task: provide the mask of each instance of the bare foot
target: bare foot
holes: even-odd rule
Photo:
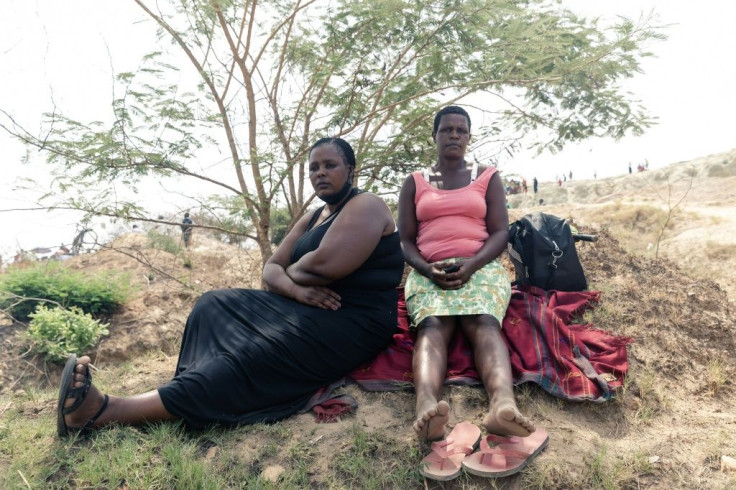
[[[483,425],[489,433],[504,436],[515,436],[526,437],[536,430],[535,426],[530,419],[521,414],[513,401],[509,402],[502,402],[494,404],[490,413],[484,418]]]
[[[74,411],[64,416],[64,421],[69,429],[73,429],[82,427],[89,420],[95,416],[102,406],[104,402],[104,395],[93,385],[91,385],[85,398],[81,405]],[[85,378],[85,371],[90,363],[90,359],[87,355],[76,360],[75,371],[71,381],[71,387],[74,388],[83,386]],[[71,398],[67,398],[64,403],[65,408],[72,406],[77,399]],[[92,427],[97,427],[101,425],[99,419]]]
[[[429,405],[417,410],[417,419],[413,425],[415,431],[421,440],[426,441],[433,441],[442,439],[445,435],[445,427],[449,420],[449,413],[450,409],[449,405],[446,401],[442,400],[435,404],[430,403]]]

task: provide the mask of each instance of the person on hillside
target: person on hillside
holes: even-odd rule
[[[533,190],[534,194],[537,194],[538,192],[538,181],[536,177],[534,177],[533,180]]]
[[[190,216],[189,212],[185,212],[184,217],[181,224],[182,236],[185,248],[189,247],[191,241],[191,237],[194,223]]]
[[[464,157],[470,138],[471,121],[467,112],[459,106],[448,106],[436,113],[432,135],[437,148],[437,162],[423,172],[414,172],[406,177],[399,196],[398,221],[404,258],[413,269],[405,281],[406,305],[416,336],[412,363],[416,401],[416,419],[412,427],[422,440],[442,439],[449,417],[449,404],[440,397],[445,376],[449,343],[458,329],[473,347],[475,364],[490,399],[490,408],[482,424],[490,434],[527,436],[535,430],[533,423],[521,414],[515,402],[509,354],[501,333],[501,324],[510,300],[511,291],[509,275],[497,259],[505,249],[508,239],[508,217],[502,180],[495,168],[469,168]]]
[[[341,138],[323,138],[309,149],[309,178],[316,194],[326,204],[298,221],[263,268],[263,278],[268,290],[225,289],[206,292],[196,303],[187,320],[174,379],[155,390],[128,398],[104,395],[91,383],[90,357],[70,357],[62,374],[57,421],[59,436],[66,436],[70,431],[94,429],[113,424],[137,425],[149,422],[183,419],[188,427],[201,428],[213,424],[233,425],[276,421],[300,411],[316,391],[336,381],[374,357],[388,345],[397,327],[398,288],[404,267],[397,228],[388,206],[377,196],[353,187],[356,162],[352,147]]]

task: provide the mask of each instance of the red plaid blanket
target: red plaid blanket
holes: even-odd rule
[[[503,332],[510,354],[514,383],[534,382],[553,395],[567,400],[603,402],[611,398],[615,389],[620,387],[628,370],[626,346],[633,340],[596,329],[591,325],[570,324],[571,318],[594,306],[599,299],[600,292],[571,292],[549,291],[532,287],[522,290],[514,289],[508,310],[503,322]],[[389,346],[371,362],[354,371],[350,377],[368,391],[387,391],[413,388],[411,363],[414,339],[408,328],[409,323],[402,291],[400,295],[398,330]],[[474,365],[472,352],[463,335],[459,331],[450,345],[446,384],[480,384]]]

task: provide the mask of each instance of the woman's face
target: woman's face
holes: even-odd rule
[[[437,146],[439,156],[452,159],[463,158],[470,138],[470,132],[467,118],[460,114],[445,114],[440,119],[437,132],[432,136]]]
[[[310,181],[315,191],[318,196],[325,196],[333,194],[341,190],[345,184],[349,177],[351,169],[343,160],[342,154],[336,146],[332,144],[323,144],[313,149],[309,156],[309,175]]]

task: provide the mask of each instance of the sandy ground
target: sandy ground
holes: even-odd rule
[[[538,196],[510,196],[512,219],[537,210],[572,218],[581,232],[598,233],[599,242],[577,246],[592,288],[602,291],[602,301],[589,318],[599,328],[635,338],[629,349],[630,372],[626,387],[617,400],[601,405],[564,403],[531,386],[520,387],[517,392],[522,410],[550,433],[550,446],[524,474],[495,482],[502,487],[580,488],[590,486],[591,472],[601,465],[616,475],[609,488],[726,488],[736,486],[733,475],[719,471],[721,455],[736,456],[736,395],[733,382],[736,346],[733,299],[736,292],[736,155],[735,151],[651,171],[604,180],[542,185]],[[256,255],[196,234],[192,249],[178,256],[147,248],[145,235],[126,235],[111,244],[111,249],[73,259],[72,266],[86,270],[127,270],[140,291],[111,321],[110,334],[93,354],[95,364],[102,368],[145,354],[147,359],[125,383],[131,393],[152,388],[172,375],[186,314],[200,292],[225,287],[257,287],[261,277]],[[316,424],[309,413],[282,421],[296,437],[309,440],[326,462],[343,439],[347,424],[357,421],[367,430],[385,433],[401,444],[413,444],[413,397],[411,393],[365,393],[353,385],[347,388],[362,404],[352,422]],[[0,323],[2,393],[11,393],[29,386],[56,386],[60,369],[18,352],[17,334],[22,326]],[[452,405],[451,423],[483,420],[486,401],[481,389],[451,387],[445,392]],[[487,488],[487,480],[464,477],[443,487],[427,481],[429,488]],[[52,416],[56,400],[41,400],[28,416]],[[666,228],[658,220],[671,211],[672,217]],[[653,257],[659,236],[659,258]]]

